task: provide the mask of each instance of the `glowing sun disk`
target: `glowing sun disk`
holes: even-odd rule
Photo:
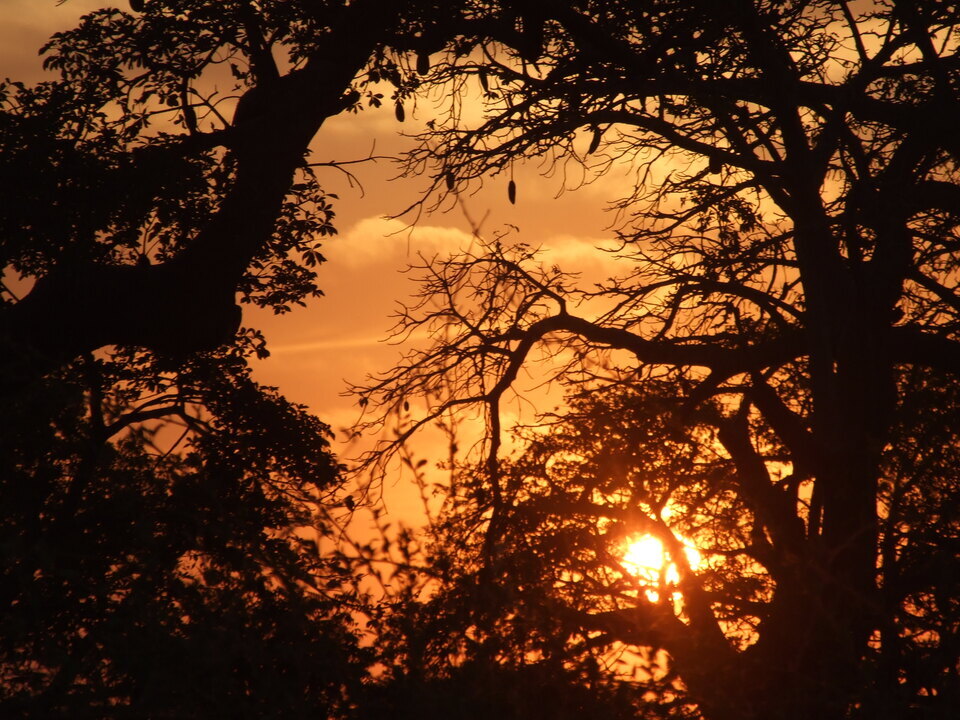
[[[664,549],[662,543],[652,535],[645,535],[629,543],[624,556],[624,563],[639,571],[646,571],[650,570],[659,571],[666,560]]]
[[[651,535],[644,535],[629,543],[623,556],[623,563],[632,574],[650,582],[658,581],[661,572],[668,561],[668,556],[661,541]],[[701,562],[700,552],[693,548],[684,545],[684,553],[689,564],[694,568],[698,567]],[[680,580],[675,564],[671,562],[665,570],[665,581],[674,585]]]

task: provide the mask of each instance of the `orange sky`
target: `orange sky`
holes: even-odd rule
[[[363,184],[365,193],[350,187],[344,175],[332,169],[320,177],[326,189],[339,195],[335,205],[339,236],[328,241],[323,250],[329,261],[319,270],[325,297],[282,317],[245,307],[245,323],[262,328],[273,356],[255,366],[259,381],[278,386],[289,399],[306,404],[337,430],[358,417],[354,400],[341,397],[346,381],[362,382],[366,374],[389,368],[400,350],[384,343],[395,303],[411,295],[415,286],[399,271],[420,252],[430,255],[468,246],[472,241],[468,224],[459,209],[422,217],[411,231],[406,228],[410,219],[385,219],[415,201],[425,184],[415,179],[393,179],[398,169],[385,162],[351,167]],[[505,178],[493,178],[481,192],[465,199],[473,218],[486,218],[482,230],[489,234],[515,224],[521,231],[510,236],[517,241],[553,248],[548,262],[579,269],[601,280],[604,257],[592,247],[610,235],[603,228],[612,219],[602,211],[604,202],[615,197],[615,173],[596,185],[555,199],[561,180],[539,178],[535,167],[515,169],[518,188],[517,206],[507,203]],[[82,13],[112,4],[101,0],[1,0],[0,5],[0,77],[32,82],[43,77],[37,50],[51,33],[71,27]],[[392,107],[333,118],[321,129],[313,145],[315,161],[359,159],[372,152],[385,156],[400,152],[408,141],[403,137],[429,117],[430,103],[422,103],[402,125],[395,120]]]

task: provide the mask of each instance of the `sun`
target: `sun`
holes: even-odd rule
[[[671,562],[661,541],[652,535],[646,534],[634,538],[628,543],[624,552],[622,563],[625,569],[636,579],[644,585],[660,585],[661,581],[674,586],[679,583],[679,574],[675,563]],[[702,555],[694,548],[684,544],[684,554],[689,565],[696,570],[702,563]],[[659,598],[659,594],[649,587],[645,592],[650,601],[656,602]]]
[[[666,561],[666,555],[662,543],[656,538],[651,535],[643,535],[629,543],[623,557],[623,561],[630,571],[636,574],[645,574],[649,572],[659,573]]]

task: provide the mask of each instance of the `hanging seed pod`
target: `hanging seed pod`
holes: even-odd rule
[[[485,69],[481,69],[479,72],[479,80],[482,88],[485,93],[489,92],[489,85],[488,80],[487,73]]]
[[[511,204],[516,204],[516,186],[515,182],[512,178],[508,184],[508,199]]]
[[[144,8],[144,0],[130,0],[130,5],[131,9],[135,12],[142,12]]]
[[[397,101],[395,108],[395,113],[396,119],[400,122],[404,122],[405,118],[405,111],[403,106],[401,102]]]
[[[422,51],[417,54],[416,71],[421,77],[427,75],[430,69],[430,65],[429,54],[423,51]]]
[[[589,146],[587,152],[588,155],[594,153],[598,149],[602,135],[601,131],[599,127],[593,127],[593,135]]]
[[[184,125],[191,135],[198,133],[198,123],[196,113],[190,101],[189,88],[189,83],[187,79],[183,79],[181,85],[181,109]]]
[[[446,184],[447,190],[452,191],[455,185],[455,179],[453,173],[450,171],[446,171],[444,174],[444,179]]]
[[[718,157],[711,156],[709,159],[709,165],[708,169],[711,174],[717,174],[721,172],[723,165],[722,161]]]
[[[197,134],[198,130],[198,122],[195,110],[187,101],[181,107],[184,125],[190,134],[193,135]]]

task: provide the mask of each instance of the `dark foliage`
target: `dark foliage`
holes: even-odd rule
[[[295,534],[296,526],[321,531],[308,510],[338,483],[338,470],[329,453],[324,425],[268,388],[254,385],[239,350],[198,355],[174,374],[161,372],[142,354],[118,353],[108,360],[89,356],[9,397],[6,412],[13,421],[0,443],[3,515],[0,543],[4,549],[2,641],[3,709],[8,716],[65,717],[287,717],[337,713],[362,675],[365,660],[352,633],[344,596],[332,593],[350,579],[343,568],[319,555],[316,544]],[[128,399],[139,392],[139,406],[130,408]],[[152,414],[166,421],[144,421]]]
[[[5,286],[0,322],[5,430],[0,443],[3,569],[0,666],[5,714],[43,717],[582,716],[748,719],[948,717],[958,702],[957,294],[958,18],[949,3],[889,1],[857,5],[824,0],[459,2],[137,0],[128,12],[104,8],[52,39],[44,52],[54,79],[31,88],[9,82],[0,88],[0,182],[11,191],[0,211],[0,262],[33,284],[21,299]],[[390,417],[423,399],[426,414],[408,418],[386,451],[402,449],[411,433],[476,404],[488,421],[480,455],[453,458],[442,511],[421,551],[409,533],[338,555],[321,553],[314,539],[329,531],[317,513],[342,482],[321,422],[250,379],[246,358],[266,351],[258,333],[241,329],[240,301],[285,312],[319,292],[313,273],[334,216],[306,150],[328,116],[388,104],[379,82],[389,83],[393,116],[403,122],[423,86],[450,82],[455,112],[431,124],[407,169],[431,175],[440,200],[530,157],[595,178],[629,165],[636,180],[617,201],[622,272],[597,288],[578,288],[575,276],[542,264],[529,246],[500,242],[426,265],[422,302],[400,313],[399,334],[425,328],[438,342],[364,388],[362,402]],[[567,386],[567,407],[540,418],[513,458],[503,453],[504,405],[541,348],[542,373]],[[640,533],[660,540],[676,572],[640,573],[623,563],[624,544]],[[400,544],[402,556],[382,604],[356,591],[357,581]],[[457,112],[460,95],[480,90],[487,112],[473,127]],[[350,611],[364,612],[375,647],[360,650]],[[229,96],[211,91],[210,77],[228,74]],[[527,197],[511,175],[508,200]]]
[[[250,379],[249,357],[268,355],[262,335],[240,326],[239,300],[283,313],[320,293],[315,281],[321,239],[333,232],[333,212],[306,157],[307,143],[326,116],[343,110],[343,94],[373,51],[374,41],[331,59],[310,118],[282,108],[288,84],[267,61],[269,42],[286,49],[302,68],[321,40],[343,28],[343,4],[268,3],[257,13],[248,3],[150,2],[139,15],[106,8],[84,17],[77,28],[56,35],[43,51],[52,79],[33,87],[7,82],[0,89],[0,181],[6,192],[0,213],[0,257],[6,280],[19,275],[33,285],[21,299],[5,283],[0,318],[4,428],[0,441],[0,544],[4,556],[0,634],[0,713],[7,717],[331,717],[345,713],[369,661],[359,646],[351,614],[350,570],[318,549],[328,529],[317,513],[343,481],[328,444],[329,428],[310,413]],[[273,143],[246,93],[277,97]],[[204,76],[222,64],[233,67],[233,96],[217,95]],[[238,95],[248,109],[228,119]],[[254,149],[247,135],[263,136]]]
[[[466,659],[506,661],[514,649],[532,666],[546,657],[569,668],[627,647],[647,656],[638,666],[661,669],[670,689],[643,712],[698,713],[713,720],[756,718],[950,717],[957,703],[956,492],[957,295],[958,145],[949,120],[960,113],[957,13],[949,4],[934,2],[631,2],[504,3],[498,16],[513,30],[473,36],[477,51],[435,66],[435,73],[467,94],[482,92],[485,115],[452,113],[427,131],[407,167],[434,177],[438,202],[533,157],[561,177],[597,180],[627,170],[618,209],[615,276],[593,288],[508,237],[454,257],[423,262],[421,295],[399,315],[398,336],[424,331],[438,340],[357,391],[390,416],[403,402],[423,407],[382,452],[399,449],[416,430],[480,408],[486,419],[486,444],[454,471],[431,557],[439,595],[469,607],[452,621],[460,637],[477,637],[461,651]],[[541,417],[515,457],[507,457],[504,424],[529,375],[566,386],[567,409]],[[655,536],[676,568],[676,577],[643,578],[622,563],[626,537]],[[703,560],[688,563],[683,545],[696,545]]]

